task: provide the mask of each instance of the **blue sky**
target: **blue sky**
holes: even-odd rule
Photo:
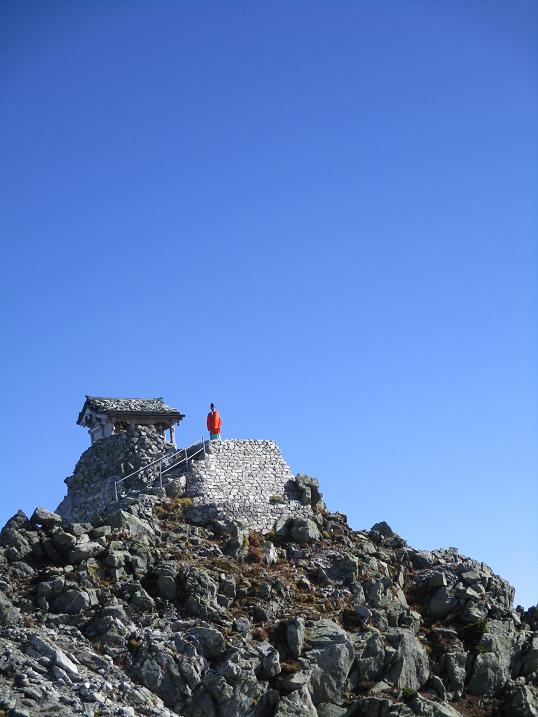
[[[517,602],[537,603],[537,430],[536,261],[538,166],[538,6],[533,2],[343,2],[177,2],[138,0],[19,2],[4,0],[0,6],[0,193],[2,349],[2,463],[1,524],[19,508],[56,507],[88,435],[74,424],[85,395],[161,396],[187,414],[177,436],[187,444],[202,434],[210,400],[222,410],[224,436],[277,439],[292,469],[318,476],[329,506],[347,513],[352,527],[361,530],[384,518],[411,544],[423,548],[458,546],[461,552],[485,562],[517,586]]]

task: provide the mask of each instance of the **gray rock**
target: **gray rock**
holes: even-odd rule
[[[75,536],[80,537],[87,534],[92,531],[94,526],[90,523],[68,522],[65,526],[66,530]]]
[[[300,544],[305,544],[317,541],[321,539],[321,534],[317,525],[313,520],[305,518],[288,518],[276,526],[276,531],[279,536],[288,538],[290,540]]]
[[[168,482],[165,486],[166,495],[169,497],[174,498],[182,496],[184,494],[186,483],[186,476],[182,476]]]
[[[77,541],[77,537],[71,533],[66,531],[61,528],[57,528],[59,529],[54,530],[51,536],[52,543],[59,551],[63,552],[67,552],[74,548]]]
[[[141,520],[137,517],[123,510],[120,510],[106,516],[106,524],[117,530],[122,530],[130,536],[141,536],[153,533],[152,529],[146,522]]]
[[[363,682],[376,682],[380,680],[383,674],[385,658],[385,646],[383,638],[379,632],[372,630],[372,631],[358,634],[353,640],[353,644],[355,655],[355,659],[354,674],[349,676],[352,681],[352,686],[356,687]]]
[[[34,568],[27,563],[23,561],[16,561],[11,563],[9,567],[9,574],[13,577],[18,579],[22,579],[27,578],[35,574]]]
[[[535,672],[538,673],[538,633],[535,633],[530,636],[528,641],[524,649],[524,653],[520,670],[520,674],[525,676]]]
[[[34,544],[39,543],[39,538],[37,534],[25,529],[20,529],[7,527],[13,519],[10,520],[2,530],[0,534],[0,544],[6,547],[6,558],[11,562],[22,561],[31,556]]]
[[[162,563],[154,567],[153,572],[157,579],[156,592],[157,596],[165,600],[174,601],[176,596],[176,578],[177,574],[175,565],[172,563]]]
[[[30,522],[35,525],[41,525],[46,528],[51,527],[62,524],[62,517],[55,513],[48,511],[44,508],[38,507],[34,511],[30,519]]]
[[[318,714],[307,689],[304,686],[300,689],[296,690],[288,695],[280,699],[274,717],[317,717]]]
[[[505,683],[509,677],[508,671],[499,658],[499,656],[492,653],[484,653],[476,656],[471,676],[466,689],[473,695],[492,696],[496,694]]]
[[[442,655],[440,661],[440,672],[444,682],[447,691],[447,695],[452,699],[457,699],[462,697],[465,683],[466,673],[467,653],[463,651],[452,651]]]
[[[194,616],[205,617],[215,612],[217,608],[216,596],[217,594],[217,585],[208,572],[199,568],[192,566],[188,566],[181,569],[178,575],[177,598],[179,602],[187,613]]]
[[[461,717],[461,713],[448,704],[436,702],[428,699],[418,694],[409,705],[412,709],[412,714],[421,716],[422,717]]]
[[[331,567],[329,573],[332,579],[341,581],[349,585],[353,584],[356,580],[358,575],[358,559],[354,556],[344,553],[346,554],[336,555],[333,558]]]
[[[70,676],[78,676],[79,670],[72,660],[61,650],[35,633],[31,635],[29,643],[37,652],[51,660],[52,664],[56,665]]]
[[[268,541],[264,541],[262,547],[264,558],[264,560],[269,566],[278,562],[278,553],[275,547],[272,542]]]
[[[57,597],[54,600],[51,605],[51,610],[56,613],[62,613],[74,615],[79,614],[89,608],[91,602],[88,593],[78,588],[71,588],[62,593]]]
[[[364,605],[355,605],[355,612],[358,618],[364,621],[368,621],[372,616],[372,612],[369,608]]]
[[[234,620],[234,626],[237,632],[242,635],[248,635],[251,629],[251,625],[250,621],[246,618],[242,617],[239,617]]]
[[[257,645],[257,649],[260,656],[260,661],[259,676],[263,679],[268,679],[281,672],[280,660],[278,651],[268,642],[264,641]]]
[[[306,630],[305,643],[308,649],[303,652],[305,660],[311,671],[308,687],[314,704],[318,704],[322,702],[336,702],[341,698],[354,657],[354,651],[351,638],[347,632],[330,620],[319,620]]]
[[[166,705],[177,707],[178,712],[182,713],[188,697],[192,692],[181,672],[178,664],[171,653],[152,645],[141,645],[132,667],[132,674],[149,690],[163,699]]]
[[[195,640],[198,652],[209,660],[217,660],[222,657],[226,650],[226,643],[222,634],[215,628],[203,626],[198,626],[189,629],[185,634],[190,638]]]
[[[88,542],[77,543],[73,549],[69,552],[68,557],[70,563],[74,565],[78,564],[93,557],[103,553],[105,549],[102,545],[96,542],[86,541]]]
[[[538,717],[538,689],[529,685],[519,685],[504,702],[503,706],[506,714],[512,717]]]
[[[446,587],[440,587],[433,595],[428,604],[429,611],[432,618],[435,619],[443,617],[452,611],[457,607],[457,599],[451,595]]]
[[[317,713],[318,717],[345,717],[348,711],[346,708],[330,703],[322,703],[317,706]]]
[[[48,600],[56,597],[63,592],[65,585],[65,579],[59,576],[51,580],[38,583],[37,590],[38,596],[41,596]]]
[[[286,633],[288,647],[290,654],[293,658],[297,658],[301,655],[304,643],[305,635],[305,622],[304,618],[298,616],[291,619],[287,622]]]
[[[445,572],[439,571],[435,571],[428,575],[425,581],[425,585],[428,587],[443,587],[447,586],[447,581]]]
[[[319,490],[319,480],[304,474],[299,474],[295,476],[295,482],[300,495],[299,501],[304,505],[310,506],[315,512],[320,512],[326,510],[326,507],[323,501],[322,496]]]
[[[153,611],[155,607],[155,602],[147,592],[141,587],[140,587],[131,594],[130,603],[140,611],[149,612]]]
[[[101,561],[108,567],[115,568],[119,568],[124,566],[126,562],[131,559],[131,554],[124,550],[110,550],[108,554]]]
[[[386,521],[382,521],[374,524],[371,529],[372,532],[376,532],[383,536],[388,538],[396,535]]]
[[[21,618],[19,609],[14,606],[9,598],[4,593],[0,591],[0,626],[7,625],[15,625],[19,623]]]
[[[102,525],[102,526],[94,528],[90,531],[90,535],[92,539],[96,539],[107,536],[111,534],[112,530],[111,526],[107,525]]]
[[[420,689],[427,681],[429,674],[429,662],[427,654],[418,639],[410,632],[398,629],[390,632],[387,637],[391,645],[396,651],[386,671],[385,678],[401,688]]]

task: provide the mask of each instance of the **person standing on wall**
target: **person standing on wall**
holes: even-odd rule
[[[220,430],[222,423],[219,413],[216,409],[214,404],[212,402],[210,405],[210,411],[207,417],[207,428],[210,434],[210,440],[221,440]]]

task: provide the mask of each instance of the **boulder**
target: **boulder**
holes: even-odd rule
[[[308,685],[309,692],[315,705],[324,702],[338,702],[341,698],[354,658],[354,650],[350,635],[335,623],[329,620],[318,620],[305,631],[305,645],[307,649],[303,651],[303,659],[311,670]]]
[[[368,632],[360,633],[354,637],[353,644],[355,655],[355,660],[354,669],[350,679],[352,679],[354,688],[363,682],[376,682],[380,680],[383,674],[385,655],[385,646],[383,638],[378,631],[373,630]]]
[[[48,511],[44,508],[38,507],[34,511],[29,521],[34,525],[42,526],[48,528],[56,526],[62,524],[62,517],[55,513]]]
[[[131,595],[130,599],[130,603],[136,608],[140,611],[145,612],[150,612],[154,610],[155,606],[155,602],[147,592],[142,587],[138,587]]]
[[[165,491],[167,496],[171,498],[176,498],[181,496],[184,494],[186,483],[186,476],[180,476],[179,478],[168,481],[165,486]]]
[[[72,550],[69,551],[68,558],[69,562],[74,565],[78,564],[91,558],[103,553],[105,549],[100,543],[89,541],[85,542],[77,542]]]
[[[217,660],[223,655],[226,650],[226,643],[222,634],[217,629],[207,626],[200,625],[189,629],[185,634],[196,643],[198,653],[204,656],[209,660]]]
[[[378,533],[382,536],[387,538],[392,537],[396,535],[389,525],[386,521],[382,521],[374,524],[370,530]]]
[[[393,629],[388,632],[387,639],[392,648],[396,650],[385,672],[385,679],[394,683],[397,687],[418,690],[426,683],[429,675],[429,662],[427,654],[415,635],[404,629]]]
[[[288,648],[292,657],[297,659],[301,655],[304,643],[305,635],[305,619],[299,616],[289,620],[286,627],[286,633]]]
[[[327,509],[323,501],[322,496],[319,490],[319,480],[304,474],[297,474],[295,477],[295,484],[298,490],[300,502],[304,505],[310,506],[314,512],[321,512]]]
[[[455,609],[458,605],[456,598],[452,596],[447,587],[440,587],[434,594],[429,601],[428,606],[430,614],[433,619],[437,619],[443,617]]]
[[[91,603],[88,593],[82,589],[73,587],[63,592],[57,597],[54,600],[51,605],[52,612],[69,614],[74,615],[79,614],[88,609]]]
[[[488,696],[492,696],[496,694],[506,682],[509,677],[509,673],[505,665],[503,665],[498,655],[488,652],[476,656],[470,679],[467,686],[467,690],[473,695]]]
[[[131,537],[140,536],[153,533],[153,531],[149,524],[136,516],[123,510],[119,510],[106,516],[104,520],[105,524],[109,525],[113,529],[123,531]]]
[[[217,589],[217,584],[207,571],[193,566],[186,566],[180,570],[177,580],[177,599],[187,613],[194,616],[205,617],[216,611],[217,605],[216,601]]]
[[[356,582],[358,575],[359,563],[358,558],[347,553],[343,553],[341,554],[337,554],[332,557],[332,564],[329,571],[330,577],[334,580],[341,581],[345,584],[351,585]]]
[[[9,625],[15,625],[19,623],[21,618],[19,609],[14,606],[9,598],[4,593],[0,591],[0,626]]]
[[[176,569],[173,563],[162,563],[154,567],[153,572],[157,582],[155,592],[157,596],[165,600],[174,601],[176,596]]]
[[[124,650],[129,632],[133,631],[135,625],[129,623],[122,608],[118,606],[107,608],[86,626],[85,631],[86,636],[98,642],[105,650],[109,654],[116,654]]]
[[[34,545],[39,545],[39,537],[37,533],[32,531],[21,528],[7,528],[7,524],[2,530],[0,534],[0,544],[6,548],[5,555],[10,562],[23,561],[32,555]]]
[[[409,705],[412,710],[412,714],[422,717],[461,717],[461,713],[455,709],[450,705],[446,703],[440,703],[426,698],[420,695],[416,695],[410,702]]]
[[[288,519],[278,521],[275,527],[276,531],[279,536],[300,544],[305,544],[317,541],[321,539],[321,534],[317,525],[313,520],[306,518],[286,518]]]
[[[303,687],[290,693],[290,694],[280,699],[274,717],[317,717],[318,713],[314,705],[307,689]]]
[[[464,689],[466,674],[467,652],[460,650],[455,650],[442,655],[440,661],[440,673],[448,695],[452,699],[457,699],[461,697]]]
[[[52,532],[51,539],[54,546],[61,552],[67,552],[74,548],[74,547],[77,542],[77,537],[71,533],[66,531],[61,528],[58,528]]]
[[[529,685],[518,685],[503,702],[505,713],[511,717],[538,717],[538,689]]]
[[[163,649],[163,645],[143,644],[137,650],[136,657],[130,670],[132,675],[151,692],[159,696],[167,705],[172,706],[180,713],[184,714],[183,709],[191,691],[181,672],[180,667],[171,653]]]
[[[281,671],[280,660],[278,651],[268,641],[264,641],[256,645],[259,654],[260,664],[258,675],[261,679],[268,679],[280,673]]]

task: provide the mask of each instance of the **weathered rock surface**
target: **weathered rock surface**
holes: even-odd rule
[[[188,482],[175,477],[175,488],[161,492],[139,486],[92,515],[91,521],[62,509],[59,515],[37,508],[30,519],[20,511],[0,531],[0,717],[26,717],[53,715],[188,717],[413,717],[538,717],[538,610],[513,609],[513,589],[482,563],[461,556],[454,550],[419,551],[412,548],[383,521],[368,531],[352,531],[344,515],[326,510],[316,479],[298,475],[290,488],[299,512],[281,513],[287,496],[272,496],[276,523],[263,535],[243,518],[200,510],[183,496]],[[140,437],[143,458],[154,455],[155,436]],[[81,458],[80,476],[87,476],[97,467],[92,457]],[[142,459],[135,454],[129,462],[134,466]],[[226,460],[235,453],[225,448]]]

